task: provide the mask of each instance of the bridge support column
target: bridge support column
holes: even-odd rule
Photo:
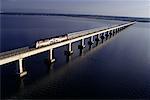
[[[94,44],[94,39],[93,41],[94,36],[91,36],[90,39],[91,40],[87,43],[90,45]]]
[[[85,47],[84,39],[81,39],[81,44],[77,47],[80,49],[86,48]]]
[[[107,31],[105,34],[106,38],[106,40],[107,40],[109,36]]]
[[[110,32],[109,30],[109,35],[110,37],[108,38],[111,38],[113,30],[111,30]]]
[[[117,33],[119,32],[119,28],[115,29],[117,30],[116,34]]]
[[[68,51],[65,51],[65,55],[70,56],[72,53],[73,55],[72,44],[73,43],[69,43],[68,47]]]
[[[56,62],[55,61],[55,59],[53,57],[53,49],[50,49],[49,52],[49,58],[48,59],[50,63]]]
[[[122,30],[124,28],[122,27],[119,29]]]
[[[96,44],[97,46],[98,44],[98,43],[100,40],[100,34],[98,34],[96,40],[95,38]]]
[[[94,40],[98,42],[99,40],[100,42],[100,34],[98,34],[96,39]]]
[[[114,29],[112,35],[114,36],[116,32],[116,29]]]
[[[105,39],[104,34],[102,34],[100,38],[101,38],[101,43],[105,42],[104,41],[104,37]]]
[[[26,75],[27,73],[27,71],[24,71],[22,61],[24,59],[19,59],[19,70],[18,68],[19,72],[18,70],[19,77],[22,77]]]
[[[120,27],[120,31],[122,31],[123,27]]]
[[[120,32],[123,28],[124,27],[120,27]]]

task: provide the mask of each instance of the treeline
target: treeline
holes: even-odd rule
[[[99,19],[114,20],[129,21],[145,22],[150,22],[150,18],[146,18],[134,17],[130,17],[116,16],[111,16],[97,15],[90,15],[76,14],[62,14],[48,13],[29,13],[15,12],[1,12],[0,14],[3,15],[33,15],[48,16],[64,16],[77,17],[90,18]]]

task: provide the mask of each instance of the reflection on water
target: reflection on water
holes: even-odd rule
[[[77,49],[80,42],[73,43],[73,55],[69,56],[64,56],[64,52],[68,46],[65,46],[60,48],[54,49],[54,57],[56,58],[56,62],[51,65],[47,64],[44,59],[47,59],[49,53],[47,52],[24,59],[24,65],[27,71],[28,71],[28,75],[22,79],[16,79],[13,75],[16,71],[16,63],[9,64],[4,66],[1,70],[2,86],[2,96],[6,98],[150,98],[150,80],[149,75],[150,67],[150,29],[149,31],[150,25],[149,23],[138,23],[120,32],[117,36],[116,36],[106,42],[103,43],[99,42],[98,45],[95,43],[90,47],[88,44],[89,39],[86,39],[85,42],[86,47],[82,50]],[[21,43],[21,45],[26,45],[31,43],[35,40],[39,38],[53,35],[47,33],[60,33],[85,29],[113,24],[122,23],[118,21],[113,21],[93,20],[80,18],[56,17],[40,17],[38,24],[34,23],[37,19],[33,17],[28,17],[10,16],[5,18],[4,19],[4,23],[2,34],[3,42],[2,47],[3,47],[2,51],[8,50],[11,48],[19,47]],[[19,26],[13,21],[17,21],[18,25],[23,22],[23,24]],[[22,37],[19,39],[20,34],[27,38]],[[9,45],[8,40],[13,43]],[[11,26],[14,22],[16,26]],[[27,20],[25,22],[21,19]],[[30,24],[29,25],[29,21],[33,23]],[[50,23],[56,23],[53,25]],[[17,29],[18,26],[21,29]],[[36,34],[33,34],[34,30]],[[18,38],[15,41],[14,38]],[[5,39],[8,37],[7,41]]]

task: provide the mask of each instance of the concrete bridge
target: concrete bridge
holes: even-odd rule
[[[22,77],[26,75],[27,73],[27,71],[22,70],[24,69],[22,63],[24,58],[25,59],[27,57],[38,54],[44,52],[48,51],[49,52],[49,56],[48,56],[50,63],[51,63],[55,62],[55,58],[53,58],[52,53],[53,53],[53,49],[66,45],[68,45],[68,50],[64,52],[67,56],[71,55],[73,52],[72,47],[72,43],[79,41],[81,41],[81,43],[78,47],[80,48],[78,49],[83,49],[85,46],[84,41],[86,38],[90,38],[89,45],[92,45],[94,42],[94,38],[92,37],[96,36],[95,42],[101,41],[103,44],[103,41],[108,39],[109,38],[113,37],[115,35],[120,31],[128,27],[129,26],[134,24],[136,22],[130,22],[128,23],[121,24],[119,25],[115,25],[111,27],[102,29],[103,28],[90,29],[92,30],[84,31],[80,31],[83,32],[88,32],[88,34],[78,37],[61,42],[50,45],[44,47],[38,48],[33,48],[25,47],[9,51],[0,53],[0,65],[2,65],[16,61],[18,61],[19,65],[18,67],[19,67],[18,73],[19,77]],[[76,32],[79,33],[81,32]]]

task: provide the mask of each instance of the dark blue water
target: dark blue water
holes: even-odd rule
[[[150,57],[150,23],[136,23],[136,24],[122,31],[118,35],[104,43],[103,45],[100,44],[97,46],[94,44],[90,50],[87,44],[88,40],[86,38],[86,47],[83,51],[82,55],[79,54],[79,50],[77,48],[79,42],[73,44],[74,54],[68,59],[64,54],[65,49],[66,51],[66,46],[60,48],[54,49],[54,57],[56,58],[56,62],[52,65],[48,65],[45,61],[48,56],[47,52],[24,59],[24,66],[28,73],[28,75],[21,80],[15,77],[17,70],[17,61],[10,64],[4,65],[1,68],[1,94],[2,98],[150,98]],[[70,32],[78,31],[86,29],[108,26],[122,23],[124,22],[119,21],[111,21],[81,18],[42,16],[1,16],[1,52],[25,46],[32,45],[34,41],[41,38],[45,38],[58,35],[63,34]]]

